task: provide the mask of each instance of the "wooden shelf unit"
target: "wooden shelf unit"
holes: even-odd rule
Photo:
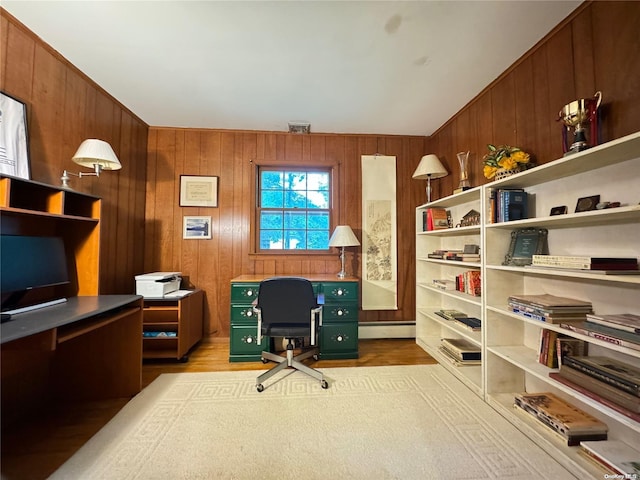
[[[143,321],[143,332],[160,332],[170,334],[155,337],[143,336],[143,359],[169,358],[188,361],[188,353],[193,346],[203,338],[203,313],[204,291],[197,289],[181,298],[166,297],[156,299],[144,298]]]
[[[451,372],[466,383],[471,389],[579,478],[601,478],[602,474],[578,453],[579,447],[568,447],[555,434],[516,413],[513,406],[515,393],[549,391],[593,415],[608,425],[610,439],[621,440],[631,445],[640,445],[640,423],[551,378],[548,373],[558,371],[537,363],[537,354],[541,329],[549,329],[589,342],[589,354],[607,356],[635,365],[640,365],[640,351],[583,335],[556,325],[528,319],[507,310],[507,299],[512,294],[551,294],[591,301],[595,312],[603,314],[628,312],[639,314],[640,275],[605,275],[588,272],[502,265],[510,243],[511,232],[516,229],[536,227],[548,229],[549,252],[554,255],[611,256],[640,257],[640,132],[622,138],[488,184],[463,194],[453,195],[416,209],[417,249],[416,342],[431,354],[444,335],[462,336],[481,346],[482,360],[481,372],[465,367],[449,367]],[[475,194],[481,205],[482,223],[478,236],[481,240],[482,300],[475,310],[468,308],[469,303],[445,292],[435,292],[426,284],[449,267],[425,258],[428,251],[441,246],[455,248],[467,234],[461,229],[422,233],[421,211],[432,206],[457,208],[465,206]],[[523,188],[529,195],[529,219],[504,223],[488,223],[490,190],[498,188]],[[480,315],[483,331],[478,335],[465,335],[431,313],[436,308],[455,308]],[[551,207],[566,205],[569,212],[574,211],[578,198],[600,194],[601,201],[621,201],[622,207],[550,216]]]

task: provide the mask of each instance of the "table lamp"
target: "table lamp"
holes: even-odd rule
[[[346,277],[345,264],[345,247],[350,246],[359,246],[360,243],[350,227],[346,225],[341,225],[336,227],[329,241],[329,247],[341,247],[341,252],[340,256],[341,260],[341,271],[336,275],[340,278]]]
[[[435,154],[429,154],[422,157],[418,166],[413,174],[412,178],[417,179],[427,179],[428,181],[426,190],[427,196],[427,203],[431,202],[431,179],[438,179],[449,174]]]
[[[80,172],[75,173],[64,170],[61,180],[63,188],[70,189],[69,183],[70,175],[76,176],[81,179],[84,176],[99,176],[102,170],[118,170],[122,168],[121,164],[109,143],[96,139],[87,139],[82,142],[72,159],[77,164],[89,168],[93,168],[95,172],[87,173]]]

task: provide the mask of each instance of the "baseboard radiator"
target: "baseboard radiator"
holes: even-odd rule
[[[363,322],[359,323],[358,333],[359,339],[397,338],[415,338],[415,321],[382,321],[378,322]]]

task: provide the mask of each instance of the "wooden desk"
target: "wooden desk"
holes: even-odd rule
[[[1,348],[2,413],[3,423],[15,421],[32,409],[46,407],[49,402],[61,400],[68,401],[90,400],[133,396],[141,390],[142,358],[142,297],[135,295],[72,296],[66,303],[16,315],[15,319],[0,325]]]

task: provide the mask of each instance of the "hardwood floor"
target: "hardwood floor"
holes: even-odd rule
[[[45,479],[69,458],[110,420],[128,402],[126,398],[75,405],[58,406],[55,410],[42,417],[35,416],[26,424],[21,425],[20,429],[2,432],[1,474],[3,480],[34,480]],[[142,379],[143,389],[162,373],[243,370],[264,370],[269,367],[259,362],[230,363],[228,338],[206,338],[191,352],[188,362],[166,361],[144,361]],[[309,365],[318,368],[365,366],[432,364],[437,362],[420,348],[413,339],[368,339],[359,341],[359,358],[346,360],[327,360],[311,361]]]

